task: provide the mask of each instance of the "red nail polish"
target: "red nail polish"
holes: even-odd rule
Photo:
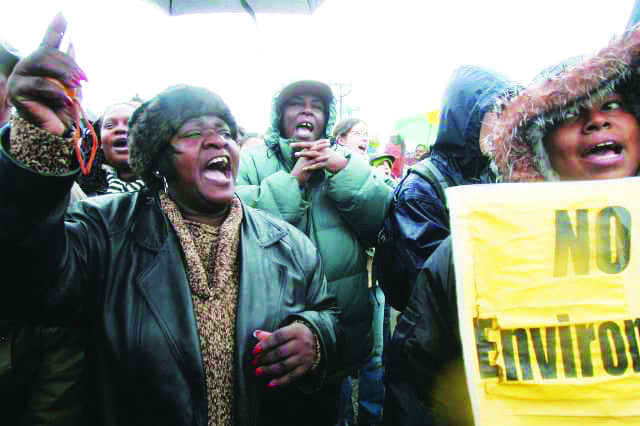
[[[253,350],[252,353],[252,355],[254,355],[258,354],[262,352],[262,347],[258,345],[256,345]]]
[[[255,375],[257,376],[261,376],[264,375],[264,370],[261,368],[257,368],[255,371]]]
[[[268,383],[268,387],[272,389],[276,387],[277,386],[273,381]]]

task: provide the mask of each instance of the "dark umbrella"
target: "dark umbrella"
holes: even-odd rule
[[[146,0],[158,5],[170,15],[182,15],[187,14],[221,12],[223,13],[242,12],[247,12],[255,19],[255,13],[275,13],[298,14],[310,14],[321,4],[323,0]]]

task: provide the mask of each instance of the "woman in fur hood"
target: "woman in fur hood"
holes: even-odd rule
[[[548,70],[516,96],[498,106],[496,122],[489,137],[482,142],[483,151],[491,157],[500,181],[523,182],[619,178],[636,175],[640,161],[640,77],[637,72],[640,61],[640,29],[624,34],[593,56],[574,59]],[[388,349],[388,356],[398,357],[406,368],[406,386],[407,398],[420,400],[411,413],[406,413],[404,423],[385,418],[385,425],[474,425],[468,397],[458,327],[458,317],[451,241],[448,237],[432,255],[418,278],[406,310],[398,319],[393,340]]]
[[[544,72],[527,88],[498,111],[499,117],[491,137],[484,141],[483,150],[492,157],[502,180],[512,182],[603,179],[636,175],[640,161],[640,134],[638,127],[640,112],[640,79],[638,75],[640,62],[640,26],[636,31],[628,32],[592,57],[571,59]]]

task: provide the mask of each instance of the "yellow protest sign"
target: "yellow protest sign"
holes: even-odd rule
[[[604,181],[478,185],[446,189],[450,211],[460,324],[466,371],[476,426],[618,425],[640,424],[640,251],[639,226],[634,223],[640,215],[640,177]]]

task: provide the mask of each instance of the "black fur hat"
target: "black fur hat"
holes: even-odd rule
[[[129,163],[132,171],[146,183],[149,188],[158,188],[161,184],[158,177],[153,175],[153,171],[158,169],[160,159],[162,154],[182,125],[190,119],[210,115],[216,116],[226,122],[235,141],[237,132],[237,124],[227,105],[220,96],[205,88],[183,85],[176,85],[168,88],[136,109],[129,120]]]

